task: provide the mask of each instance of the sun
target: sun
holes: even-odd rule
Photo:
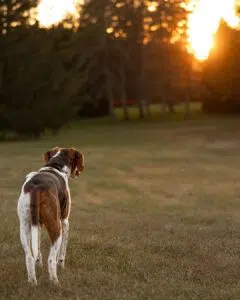
[[[230,27],[234,28],[238,28],[240,23],[239,15],[237,16],[237,0],[191,0],[188,7],[192,11],[189,16],[188,21],[188,48],[189,52],[193,53],[198,60],[206,60],[208,57],[215,44],[215,35],[219,28],[221,20],[224,20]]]
[[[69,17],[74,21],[73,26],[77,22],[79,22],[80,14],[80,6],[84,4],[84,0],[40,0],[37,7],[36,12],[36,18],[39,23],[40,27],[43,27],[48,28],[54,26],[52,25],[57,25],[62,22],[67,18]]]

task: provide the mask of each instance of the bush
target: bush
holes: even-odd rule
[[[74,77],[64,66],[65,54],[60,52],[55,48],[58,44],[54,38],[55,31],[50,34],[37,28],[29,37],[25,35],[19,46],[12,42],[24,32],[24,28],[18,31],[12,32],[1,38],[5,41],[6,51],[2,55],[3,60],[2,77],[2,85],[0,91],[0,131],[17,133],[15,135],[37,137],[48,128],[55,132],[59,130],[61,126],[77,115],[78,108],[76,104],[76,95],[79,88],[79,84],[77,76]],[[61,29],[55,32],[61,36]],[[12,43],[12,47],[8,46]]]

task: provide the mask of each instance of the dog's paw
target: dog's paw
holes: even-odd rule
[[[61,286],[57,278],[53,278],[50,280],[52,284],[56,287],[61,287]]]
[[[37,280],[33,278],[29,278],[28,281],[28,283],[32,285],[33,286],[37,286]]]

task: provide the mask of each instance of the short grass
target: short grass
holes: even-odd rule
[[[240,120],[219,119],[168,123],[154,122],[129,122],[107,123],[99,121],[95,123],[82,122],[66,129],[57,137],[45,137],[40,141],[4,143],[0,144],[0,269],[0,299],[161,299],[240,299],[240,146],[239,134]],[[39,287],[33,288],[27,284],[23,250],[20,245],[18,221],[16,211],[17,199],[25,173],[43,166],[42,155],[46,149],[56,146],[70,146],[75,146],[84,152],[86,161],[86,169],[81,178],[71,181],[72,201],[71,224],[66,266],[64,271],[59,270],[60,290],[49,285],[46,262],[49,246],[47,235],[43,234],[44,271],[38,271]]]
[[[168,121],[181,120],[185,119],[185,105],[184,103],[174,104],[174,109],[175,113],[169,113],[168,109],[166,106],[164,113],[163,110],[162,104],[151,104],[149,109],[150,115],[150,119],[153,120],[164,120]],[[201,103],[199,102],[193,102],[195,103],[190,103],[189,108],[190,114],[190,118],[195,118],[204,117],[201,113]],[[128,112],[129,117],[131,120],[135,120],[139,119],[140,114],[139,112],[139,108],[136,106],[129,106],[127,110]],[[120,120],[124,119],[124,112],[122,108],[116,108],[115,111],[116,118]]]

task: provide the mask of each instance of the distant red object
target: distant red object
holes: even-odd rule
[[[135,99],[127,99],[129,100],[125,100],[126,105],[131,106],[136,105],[137,103]],[[122,107],[123,105],[123,101],[119,100],[115,100],[114,103],[114,107]]]

